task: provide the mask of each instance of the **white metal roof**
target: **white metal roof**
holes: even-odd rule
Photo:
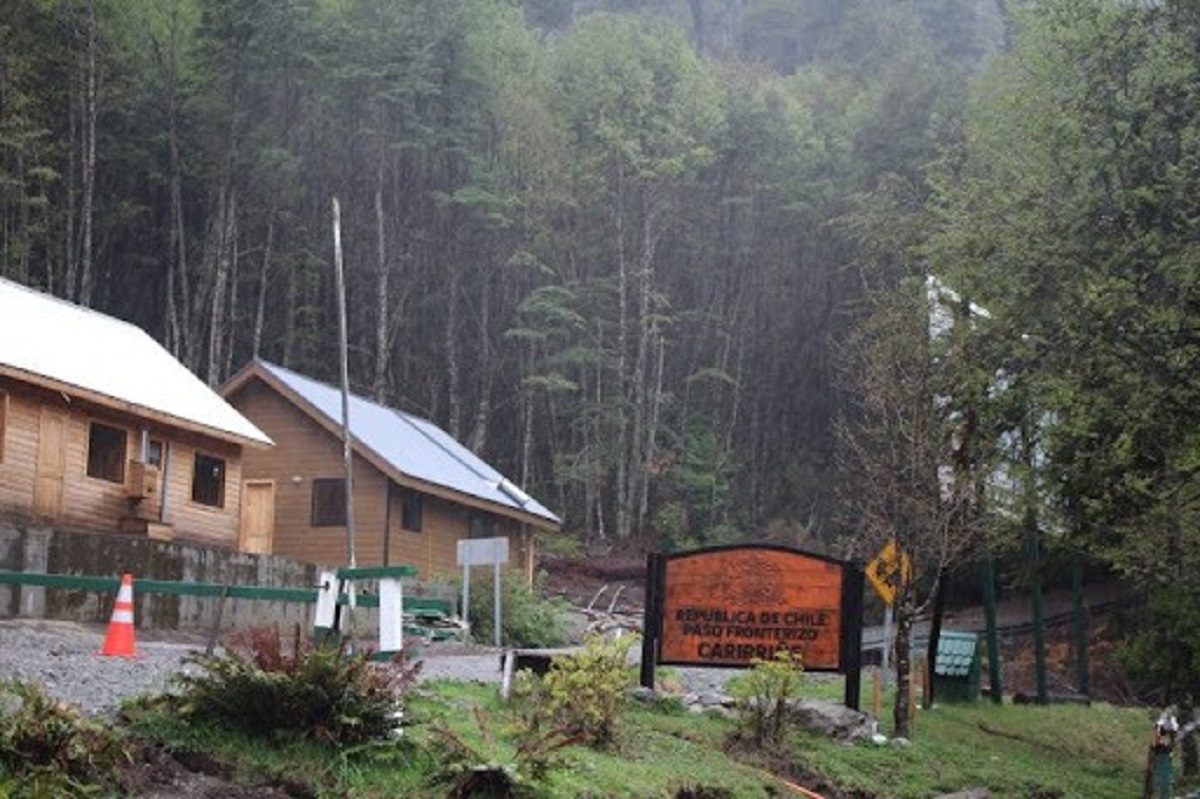
[[[518,511],[522,511],[555,524],[562,523],[557,516],[440,428],[428,420],[376,403],[354,394],[348,398],[351,436],[373,451],[398,472]],[[341,425],[341,391],[277,365],[258,360],[259,366],[305,401],[331,424]]]
[[[133,412],[151,412],[168,416],[192,428],[201,428],[214,437],[272,444],[269,438],[139,327],[0,278],[0,367],[73,387],[113,401]]]

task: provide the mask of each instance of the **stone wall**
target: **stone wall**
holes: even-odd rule
[[[304,589],[316,587],[317,571],[315,565],[275,556],[254,555],[184,543],[155,541],[142,537],[72,532],[0,522],[0,570],[21,572],[118,578],[127,571],[137,579]],[[138,628],[211,632],[220,617],[220,630],[275,624],[287,629],[298,623],[305,629],[312,627],[313,603],[154,594],[140,595],[135,589],[135,617]],[[0,617],[44,618],[106,624],[111,617],[114,593],[21,585],[0,587]]]

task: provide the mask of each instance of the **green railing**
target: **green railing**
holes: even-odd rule
[[[304,588],[270,587],[198,582],[152,580],[135,578],[133,584],[135,594],[155,594],[300,603],[316,603],[318,587]],[[0,585],[25,585],[68,590],[115,593],[120,589],[120,579],[111,577],[0,571]],[[386,578],[412,577],[417,575],[417,568],[409,566],[344,568],[337,570],[339,580],[368,580]],[[403,596],[403,606],[406,613],[452,615],[452,602],[434,597]],[[364,607],[378,607],[378,596],[360,592],[355,595],[355,604]],[[338,600],[339,604],[346,605],[350,603],[349,594],[341,593]]]

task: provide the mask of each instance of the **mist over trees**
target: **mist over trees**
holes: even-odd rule
[[[0,273],[142,325],[214,386],[256,355],[330,381],[337,377],[330,197],[340,199],[349,294],[351,380],[356,390],[434,420],[564,516],[567,529],[593,541],[665,548],[734,541],[820,542],[863,557],[887,531],[889,509],[864,498],[901,498],[959,536],[954,551],[1016,541],[1010,507],[979,491],[947,500],[935,463],[949,458],[962,485],[980,485],[1002,464],[1035,488],[1055,545],[1089,552],[1150,583],[1162,552],[1180,577],[1196,566],[1196,415],[1195,77],[1200,21],[1187,3],[1131,4],[1105,0],[522,0],[9,0],[0,11]],[[990,321],[933,348],[910,320],[930,273],[990,310]],[[895,408],[921,409],[925,394],[947,397],[908,462],[924,464],[882,491]],[[937,361],[938,386],[887,376],[920,346]],[[1019,452],[1011,431],[1024,429],[1038,440]],[[997,374],[1021,391],[992,391]]]

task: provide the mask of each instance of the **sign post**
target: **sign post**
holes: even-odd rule
[[[890,668],[890,655],[895,596],[897,589],[912,578],[912,566],[911,559],[897,544],[893,538],[884,545],[876,556],[865,568],[864,574],[885,604],[884,625],[882,649],[882,666],[885,671]]]
[[[501,583],[500,566],[509,561],[509,541],[507,537],[481,539],[462,539],[457,542],[457,563],[463,567],[463,616],[469,616],[470,576],[470,567],[474,565],[484,565],[491,564],[493,568],[493,606],[494,646],[501,647]]]

